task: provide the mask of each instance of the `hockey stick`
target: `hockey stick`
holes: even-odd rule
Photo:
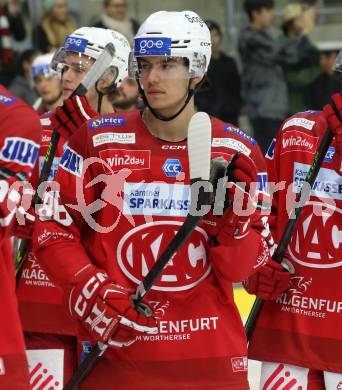
[[[216,175],[216,172],[210,172],[211,136],[211,122],[209,116],[204,113],[196,113],[191,119],[188,130],[188,151],[190,175],[191,182],[194,183],[200,180],[204,181],[208,181],[211,175]],[[179,230],[166,249],[158,259],[137,288],[132,300],[137,310],[148,316],[151,314],[141,302],[143,298],[152,287],[155,281],[161,274],[163,270],[169,261],[176,252],[183,244],[196,227],[202,216],[189,213]],[[92,349],[63,390],[75,390],[80,383],[88,374],[93,367],[100,356],[104,353],[108,346],[98,342]],[[197,207],[200,203],[204,204],[213,200],[205,196],[197,202]],[[191,194],[192,202],[194,199],[193,194]],[[193,190],[193,186],[191,186],[191,191]]]
[[[296,195],[296,201],[300,202],[300,206],[292,209],[289,219],[283,233],[273,257],[276,262],[281,263],[288,245],[292,237],[292,235],[296,226],[300,215],[306,202],[309,198],[311,189],[315,181],[322,164],[333,138],[333,132],[328,128],[319,146],[316,151],[314,159],[299,193]],[[264,300],[257,297],[255,300],[245,325],[245,330],[248,342],[250,340],[256,321],[263,306]],[[336,108],[334,112],[337,112]]]
[[[109,66],[115,53],[115,49],[113,43],[108,43],[83,80],[74,91],[71,96],[84,96],[90,87],[94,85],[104,72]],[[61,135],[54,129],[52,133],[51,139],[44,159],[44,163],[38,181],[37,189],[43,182],[46,182],[49,176],[54,156],[55,156],[59,140]],[[20,242],[20,245],[15,257],[15,264],[16,274],[18,273],[22,266],[24,260],[31,240],[25,239]],[[37,190],[36,191],[31,204],[33,209],[41,200]]]

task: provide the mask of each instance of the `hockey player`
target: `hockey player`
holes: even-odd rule
[[[249,278],[247,290],[263,298],[272,300],[265,302],[254,329],[249,349],[249,357],[263,362],[260,389],[267,390],[278,388],[287,389],[318,390],[324,389],[335,390],[342,387],[342,360],[341,355],[342,339],[340,330],[342,326],[342,306],[340,282],[342,275],[342,217],[342,170],[341,166],[342,146],[342,129],[341,118],[337,118],[332,107],[328,105],[321,111],[309,111],[298,113],[284,121],[276,137],[272,142],[266,155],[270,182],[284,182],[285,186],[275,193],[270,221],[275,239],[280,240],[292,207],[294,197],[299,191],[306,177],[320,142],[328,127],[334,132],[334,139],[327,153],[311,191],[310,196],[303,209],[288,249],[288,257],[295,271],[290,283],[290,288],[281,295],[281,289],[275,290],[277,282],[268,275],[258,273]],[[332,97],[341,117],[342,111],[342,98],[340,94]],[[336,63],[336,71],[342,71],[342,52]]]
[[[77,356],[75,336],[77,334],[75,324],[64,311],[61,304],[62,294],[48,278],[42,269],[34,253],[30,251],[20,274],[17,292],[21,319],[22,319],[31,372],[31,382],[38,388],[42,383],[57,384],[62,387],[64,381],[68,380],[77,362]],[[75,102],[75,109],[70,115],[70,119],[61,118],[71,126],[73,120],[79,124],[98,114],[95,109],[100,108],[102,113],[109,113],[115,111],[105,94],[120,86],[121,81],[127,76],[128,67],[129,43],[121,34],[106,29],[82,27],[66,38],[65,44],[55,56],[52,65],[60,72],[63,97],[68,98],[84,77],[100,54],[107,43],[112,42],[115,48],[115,55],[110,66],[97,82],[98,93],[94,86],[88,91],[87,96],[92,103],[93,107],[83,98],[74,98],[70,101]],[[41,146],[39,154],[39,162],[36,166],[31,181],[33,188],[37,188],[38,178],[43,165],[53,128],[50,118],[51,112],[41,117],[42,130]],[[57,170],[59,162],[65,148],[66,139],[61,137],[48,180],[53,180]],[[23,227],[17,227],[17,234],[24,238],[30,238],[32,234],[33,224],[27,224]],[[102,95],[100,99],[96,98],[99,92]],[[102,105],[97,104],[101,99]],[[62,109],[56,108],[57,113]]]
[[[24,343],[21,324],[19,319],[17,303],[15,295],[15,277],[11,244],[9,240],[10,229],[16,218],[16,210],[15,205],[19,203],[20,196],[18,191],[22,187],[14,187],[15,182],[25,180],[30,174],[37,157],[39,148],[40,128],[39,117],[32,108],[18,98],[14,96],[0,84],[0,298],[1,317],[0,324],[0,389],[29,390],[27,359],[24,352]]]
[[[273,267],[273,262],[269,257],[267,219],[262,223],[259,212],[254,209],[251,216],[236,215],[230,206],[220,218],[209,213],[181,249],[176,253],[146,298],[154,314],[148,318],[136,311],[131,302],[131,294],[166,247],[189,211],[189,174],[186,139],[189,122],[195,112],[193,94],[199,88],[207,70],[211,54],[210,32],[200,17],[192,11],[172,12],[161,11],[153,14],[142,24],[134,40],[134,50],[130,57],[130,72],[138,81],[141,93],[147,107],[143,112],[135,111],[102,116],[90,120],[71,137],[60,164],[56,179],[60,186],[58,212],[53,219],[45,217],[35,225],[34,240],[37,256],[50,278],[65,291],[66,309],[79,324],[82,344],[99,341],[110,346],[81,385],[82,389],[171,389],[248,389],[247,374],[246,341],[241,319],[233,300],[232,282],[240,281],[261,267]],[[212,142],[213,156],[235,157],[232,169],[234,180],[247,183],[248,189],[252,182],[260,181],[259,196],[266,190],[266,169],[262,155],[255,141],[239,129],[212,117],[213,137]],[[228,196],[240,193],[246,202],[251,195],[232,183]],[[65,111],[71,106],[65,102]]]
[[[55,110],[55,108],[62,104],[62,88],[60,79],[58,78],[58,74],[51,67],[51,62],[53,57],[53,53],[48,53],[36,57],[32,64],[31,71],[31,77],[35,88],[39,97],[39,104],[37,108],[39,114],[41,115],[46,112]]]

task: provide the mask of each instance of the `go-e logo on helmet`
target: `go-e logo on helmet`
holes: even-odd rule
[[[88,43],[88,40],[86,39],[74,36],[70,36],[66,37],[64,45],[65,50],[77,52],[84,53]]]
[[[135,56],[142,56],[147,55],[145,56],[153,55],[157,56],[162,55],[171,55],[171,38],[159,37],[158,38],[154,37],[148,38],[136,38],[135,43],[134,52]]]

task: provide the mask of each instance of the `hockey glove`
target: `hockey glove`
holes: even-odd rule
[[[342,98],[341,94],[337,93],[332,96],[333,103],[334,102],[338,112],[337,116],[334,110],[330,104],[324,106],[323,111],[326,118],[329,126],[334,135],[336,142],[336,149],[332,161],[332,165],[336,172],[340,175],[342,174]]]
[[[258,271],[243,282],[243,284],[247,292],[265,300],[275,300],[279,298],[283,292],[288,289],[292,274],[288,271],[289,267],[286,267],[286,260],[280,264],[276,262],[270,257],[268,261],[263,267],[261,267]]]
[[[87,277],[78,282],[71,290],[69,294],[69,311],[72,317],[82,321],[84,328],[91,334],[95,340],[113,347],[125,347],[134,343],[137,336],[144,334],[155,334],[159,331],[156,325],[156,320],[152,317],[146,317],[136,311],[131,301],[131,296],[133,291],[117,284],[109,279],[107,275],[101,270],[95,269],[90,275],[87,271]]]
[[[76,131],[87,121],[99,115],[91,106],[87,100],[84,96],[75,96],[65,100],[62,106],[56,108],[55,112],[51,115],[50,119],[54,129],[63,137],[66,138],[70,137]]]
[[[228,169],[228,177],[230,181],[227,184],[228,189],[226,193],[225,211],[222,216],[216,215],[211,210],[203,219],[203,224],[206,231],[211,238],[211,242],[226,246],[230,244],[233,239],[240,239],[246,236],[249,231],[251,217],[255,211],[257,182],[257,170],[253,161],[247,156],[239,152],[233,159]]]

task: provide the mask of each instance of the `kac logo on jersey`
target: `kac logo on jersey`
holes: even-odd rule
[[[242,130],[236,127],[229,125],[225,125],[224,127],[224,131],[229,133],[236,134],[253,145],[257,144],[256,143],[256,142],[252,137],[248,135]]]
[[[335,153],[335,148],[333,147],[329,147],[329,148],[325,156],[324,161],[325,162],[331,162]]]
[[[150,55],[157,55],[155,56],[164,55],[171,55],[171,38],[159,37],[151,37],[147,38],[135,38],[134,54],[135,56]]]
[[[342,227],[341,223],[342,219],[342,210],[335,206],[326,203],[315,201],[308,201],[303,208],[296,230],[289,245],[288,250],[292,260],[306,267],[324,269],[342,267]]]
[[[177,176],[182,170],[182,166],[179,160],[177,159],[167,159],[162,168],[167,177],[177,177]]]
[[[5,95],[4,94],[0,94],[0,104],[9,105],[15,102],[17,100],[14,97]]]
[[[70,36],[66,37],[64,45],[65,50],[70,51],[76,51],[74,52],[84,53],[88,43],[88,40],[86,39],[74,36]]]
[[[77,153],[72,149],[68,147],[66,147],[65,151],[61,159],[60,163],[60,167],[76,176],[80,177],[83,169],[83,157]]]
[[[167,247],[181,226],[183,222],[166,220],[153,222],[138,226],[128,231],[121,239],[117,247],[117,255],[118,265],[127,278],[137,284],[141,281]],[[197,226],[191,236],[179,250],[168,264],[161,277],[157,279],[152,288],[153,290],[164,291],[182,291],[190,289],[194,287],[207,277],[211,270],[211,265],[206,250],[206,244],[208,237],[205,231],[201,228]]]
[[[125,118],[124,117],[114,116],[109,116],[107,117],[99,117],[95,119],[92,119],[89,123],[89,128],[92,129],[96,129],[101,128],[105,126],[124,126],[125,122]]]
[[[24,138],[16,137],[7,137],[3,146],[0,152],[0,159],[9,162],[15,162],[21,165],[27,165],[33,167],[37,158],[39,149],[39,145],[34,142]]]

